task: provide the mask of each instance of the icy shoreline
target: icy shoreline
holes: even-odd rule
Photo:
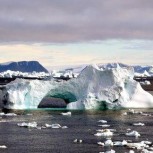
[[[6,90],[3,91],[4,95],[4,99],[6,102],[4,107],[10,109],[36,109],[44,97],[48,97],[59,98],[64,99],[67,105],[67,109],[109,109],[132,108],[153,108],[153,96],[147,92],[142,89],[139,83],[133,80],[134,72],[132,68],[122,68],[118,67],[113,69],[105,70],[101,70],[96,64],[91,66],[87,66],[80,74],[77,78],[72,79],[68,81],[57,82],[52,79],[51,81],[33,80],[29,80],[17,79],[6,86]]]

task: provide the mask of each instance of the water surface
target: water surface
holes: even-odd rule
[[[93,136],[95,135],[97,129],[102,129],[97,125],[101,125],[96,121],[101,120],[107,120],[111,127],[109,128],[117,129],[112,138],[112,141],[132,140],[134,142],[139,142],[145,140],[153,141],[153,121],[152,123],[153,116],[153,111],[152,109],[144,110],[138,110],[148,113],[152,116],[145,116],[138,114],[134,114],[124,115],[122,114],[128,110],[116,111],[72,111],[72,116],[62,116],[60,113],[64,111],[56,110],[57,111],[41,109],[43,110],[34,110],[32,111],[28,110],[15,112],[19,115],[13,117],[9,117],[3,116],[0,120],[0,145],[6,145],[8,149],[0,149],[0,152],[9,153],[28,153],[32,152],[41,153],[93,153],[97,153],[108,150],[113,149],[118,153],[129,152],[129,149],[125,147],[101,147],[96,144],[100,141],[102,142],[106,140],[106,138]],[[27,122],[36,121],[40,127],[46,124],[53,124],[57,123],[63,126],[68,126],[68,129],[53,129],[49,128],[43,129],[29,128],[25,128],[17,126],[17,123]],[[138,131],[142,135],[138,138],[124,136],[128,128]],[[137,122],[142,122],[146,125],[142,127],[138,127],[131,125]],[[84,141],[81,144],[72,142],[76,139],[80,139]]]

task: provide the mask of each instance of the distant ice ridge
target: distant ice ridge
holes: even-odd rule
[[[5,107],[10,108],[18,109],[37,108],[37,107],[41,101],[45,96],[50,97],[63,98],[67,103],[67,109],[108,109],[131,108],[148,108],[153,107],[153,96],[142,89],[139,83],[133,80],[134,72],[132,68],[122,68],[118,66],[117,68],[102,70],[96,65],[91,65],[83,69],[79,76],[68,81],[58,82],[53,81],[55,80],[48,81],[44,81],[32,80],[30,81],[19,79],[16,80],[7,86],[5,97],[8,102],[6,103]]]
[[[117,68],[118,66],[123,68],[132,67],[133,67],[134,71],[135,74],[133,75],[138,76],[153,76],[153,66],[149,66],[133,65],[129,65],[121,63],[109,63],[105,64],[98,64],[99,68],[104,70],[109,69]],[[82,65],[78,66],[74,66],[70,68],[66,69],[62,71],[56,71],[56,74],[54,70],[53,73],[54,71],[53,75],[57,76],[61,75],[59,76],[64,76],[67,71],[68,70],[72,70],[73,74],[79,75],[78,74],[87,66],[85,65]]]
[[[33,77],[40,78],[48,77],[51,75],[49,73],[43,72],[34,72],[36,71],[30,72],[26,72],[14,71],[8,70],[0,73],[0,77],[4,78],[8,78],[19,77],[17,76],[22,77],[30,77],[28,78],[32,77],[33,79]]]

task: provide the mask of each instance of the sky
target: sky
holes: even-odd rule
[[[24,0],[26,1],[18,0],[0,0],[0,63],[11,61],[25,61],[36,60],[49,69],[56,67],[60,67],[64,65],[73,65],[99,63],[121,62],[126,64],[130,64],[153,65],[153,14],[153,0],[72,0]]]

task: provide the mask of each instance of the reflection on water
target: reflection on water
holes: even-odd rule
[[[112,141],[132,140],[133,142],[137,142],[145,140],[153,141],[153,121],[152,123],[153,116],[153,109],[143,110],[136,110],[138,111],[142,111],[152,115],[152,116],[147,116],[140,114],[134,114],[122,115],[128,110],[112,111],[72,111],[72,116],[62,116],[60,113],[64,111],[57,110],[42,109],[38,110],[34,110],[16,111],[18,115],[13,117],[2,116],[0,124],[0,133],[1,137],[0,141],[0,145],[6,145],[8,149],[0,149],[0,152],[10,153],[39,152],[44,153],[48,152],[57,153],[83,153],[88,152],[92,153],[105,151],[112,149],[109,147],[101,147],[96,144],[100,141],[102,142],[106,140],[106,138],[98,137],[94,136],[97,130],[102,128],[97,125],[101,125],[96,121],[101,120],[107,120],[109,125],[111,129],[116,129]],[[28,122],[33,122],[33,120],[37,122],[39,126],[43,126],[47,123],[48,124],[54,124],[58,123],[62,126],[68,126],[68,129],[54,129],[48,128],[44,129],[28,128],[22,128],[16,125],[17,123]],[[139,132],[142,135],[138,138],[124,136],[128,129],[135,130]],[[129,149],[125,147],[111,147],[118,153],[129,152]],[[145,123],[145,126],[133,126],[133,124],[138,122]],[[76,139],[80,139],[84,141],[81,144],[72,142]]]

